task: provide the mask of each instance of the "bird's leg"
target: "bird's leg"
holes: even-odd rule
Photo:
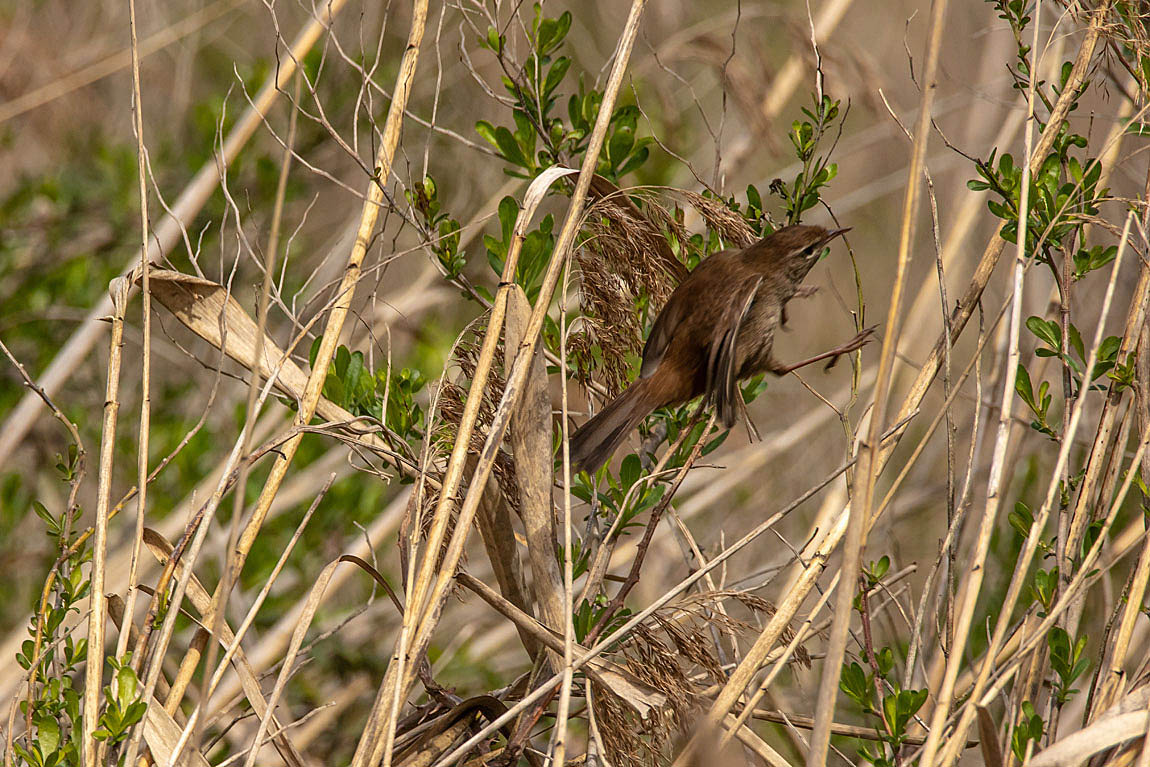
[[[769,370],[777,375],[784,375],[793,371],[822,360],[829,360],[824,369],[830,369],[837,361],[840,356],[857,350],[869,342],[874,333],[877,326],[872,326],[865,329],[848,342],[826,352],[793,364],[784,364],[771,360]]]

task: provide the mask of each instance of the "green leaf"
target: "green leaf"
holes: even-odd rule
[[[1012,528],[1024,539],[1028,538],[1034,520],[1032,512],[1026,504],[1017,500],[1014,510],[1008,516],[1008,520]]]
[[[1016,391],[1027,405],[1036,410],[1031,380],[1028,370],[1021,363],[1017,366],[1016,383]]]
[[[35,512],[48,526],[50,530],[57,530],[57,523],[54,517],[40,501],[33,501],[32,505]]]
[[[700,454],[702,456],[708,455],[720,447],[726,440],[730,433],[730,430],[725,430],[711,440],[701,449]]]
[[[869,686],[866,674],[858,663],[852,662],[848,665],[844,664],[840,680],[840,689],[850,698],[866,710],[870,710],[870,704],[868,700]]]
[[[880,675],[885,676],[890,674],[894,667],[894,654],[890,647],[883,647],[877,651],[875,656]]]
[[[124,713],[123,722],[125,729],[141,721],[146,711],[147,705],[142,701],[136,701],[128,706]]]
[[[621,488],[625,492],[630,489],[641,476],[642,472],[640,459],[635,454],[629,454],[623,460],[620,469],[619,479]]]
[[[617,177],[622,177],[636,170],[644,164],[649,157],[649,149],[644,146],[635,151],[618,169],[616,173]]]
[[[475,124],[475,129],[478,134],[494,147],[498,150],[499,146],[495,136],[495,128],[487,121],[480,120]]]
[[[128,703],[135,700],[137,691],[137,680],[136,675],[130,665],[124,664],[119,670],[116,677],[117,687],[117,698],[121,704],[126,706]]]
[[[1027,317],[1026,323],[1026,327],[1037,337],[1053,349],[1057,351],[1061,349],[1061,330],[1057,322],[1053,321],[1048,321],[1036,316]]]
[[[498,54],[502,52],[503,48],[503,38],[494,26],[489,26],[486,36],[485,43],[488,48]]]
[[[494,136],[496,145],[505,160],[516,165],[527,168],[531,168],[531,162],[525,155],[520,145],[508,128],[501,126],[495,129]]]
[[[41,752],[45,754],[51,754],[57,750],[59,746],[61,738],[61,730],[59,724],[55,718],[51,716],[37,716],[34,721],[37,731],[37,738]]]
[[[498,217],[501,225],[502,241],[505,247],[510,244],[519,210],[518,202],[512,196],[505,196],[500,202],[498,208]],[[503,253],[506,255],[506,248]]]
[[[559,57],[549,70],[545,79],[542,94],[545,99],[549,96],[562,81],[570,67],[571,61],[568,57]]]

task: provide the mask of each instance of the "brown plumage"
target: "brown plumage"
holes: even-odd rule
[[[726,427],[734,426],[739,401],[738,380],[763,372],[781,375],[816,361],[836,358],[867,343],[874,329],[868,328],[842,346],[792,365],[782,364],[771,355],[776,328],[785,323],[785,308],[789,299],[813,293],[800,285],[829,241],[848,230],[796,225],[785,227],[742,250],[724,250],[707,258],[675,289],[655,322],[644,348],[640,376],[620,395],[574,433],[571,439],[571,456],[574,467],[592,472],[606,462],[625,438],[653,409],[681,403],[705,394]]]

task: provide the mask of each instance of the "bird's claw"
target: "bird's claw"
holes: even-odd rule
[[[878,325],[873,325],[860,332],[852,339],[836,349],[832,351],[833,355],[828,361],[824,368],[824,371],[830,370],[837,362],[841,355],[856,351],[871,341],[877,329]]]

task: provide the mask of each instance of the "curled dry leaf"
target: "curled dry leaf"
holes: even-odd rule
[[[195,334],[250,371],[254,369],[259,328],[244,308],[224,286],[209,280],[169,270],[150,271],[150,287],[153,298]],[[308,375],[265,333],[258,371],[262,378],[275,377],[275,387],[282,393],[299,402],[303,397]],[[388,445],[377,434],[356,429],[356,437],[378,451],[381,458],[402,471],[410,473],[411,467],[397,459]],[[357,420],[356,416],[321,395],[315,411],[325,420],[340,423],[350,423]]]

